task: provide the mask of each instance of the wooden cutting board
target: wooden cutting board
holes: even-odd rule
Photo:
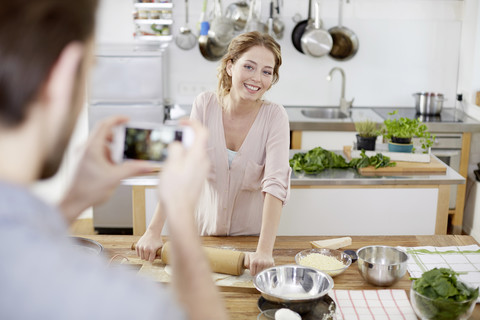
[[[368,176],[389,175],[391,176],[396,175],[417,175],[440,174],[446,174],[446,166],[440,161],[436,158],[431,156],[430,155],[431,159],[429,163],[413,162],[396,161],[396,166],[392,167],[376,168],[372,166],[361,168],[357,171],[362,175]],[[350,161],[351,158],[351,146],[345,146],[343,151],[346,156]]]

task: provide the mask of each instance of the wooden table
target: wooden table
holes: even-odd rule
[[[431,236],[352,236],[352,245],[341,249],[351,249],[355,250],[361,247],[369,245],[410,246],[445,246],[478,244],[471,236],[451,235],[433,235]],[[253,289],[239,292],[234,289],[230,291],[223,289],[222,295],[231,319],[255,319],[259,313],[256,302],[261,295]],[[332,238],[333,237],[319,237],[294,236],[290,237],[277,237],[274,252],[274,258],[277,265],[289,264],[294,263],[294,255],[304,249],[310,248],[309,241]],[[100,235],[90,236],[86,237],[99,241],[103,245],[110,256],[117,254],[134,257],[136,253],[130,249],[131,244],[140,238],[136,236],[120,236]],[[205,246],[232,247],[246,251],[254,251],[257,244],[258,237],[202,237]],[[356,265],[352,265],[345,273],[334,278],[334,288],[355,290],[366,289],[382,289],[365,282],[358,272]],[[401,280],[389,288],[407,290],[407,295],[411,285],[408,272]],[[477,305],[471,319],[480,319],[480,306]]]

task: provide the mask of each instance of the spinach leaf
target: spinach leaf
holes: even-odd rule
[[[422,314],[429,319],[456,319],[470,308],[471,303],[460,303],[472,300],[475,304],[479,294],[478,288],[470,288],[457,279],[457,273],[450,269],[446,268],[436,268],[422,274],[421,278],[412,278],[414,281],[412,289],[425,297],[416,295],[414,303]]]
[[[369,158],[362,149],[361,158],[355,158],[348,162],[342,156],[330,151],[324,149],[320,147],[317,147],[305,153],[296,153],[289,162],[292,169],[296,172],[304,172],[307,174],[316,174],[328,168],[353,168],[357,169],[369,166],[373,166],[377,168],[396,165],[391,162],[389,158],[379,153]]]

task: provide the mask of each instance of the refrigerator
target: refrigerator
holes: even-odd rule
[[[95,61],[87,94],[88,108],[88,123],[89,131],[93,130],[98,121],[114,115],[124,115],[129,117],[131,121],[145,121],[162,123],[164,119],[165,101],[164,93],[166,84],[165,51],[161,50],[148,51],[139,49],[135,44],[109,44],[96,47]],[[93,207],[93,219],[94,229],[100,234],[132,234],[132,199],[131,186],[120,185],[106,203]]]

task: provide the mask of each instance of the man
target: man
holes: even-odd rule
[[[158,193],[169,219],[169,230],[173,248],[174,292],[122,270],[108,268],[104,259],[72,251],[72,243],[68,236],[68,226],[85,208],[104,201],[123,178],[144,173],[151,170],[146,163],[132,162],[116,165],[110,159],[107,146],[112,134],[112,127],[127,120],[120,117],[108,120],[100,125],[90,138],[72,184],[58,208],[51,207],[33,195],[28,189],[36,180],[50,177],[57,171],[81,108],[85,81],[92,54],[96,0],[23,0],[3,1],[0,6],[0,242],[0,319],[225,319],[226,315],[217,290],[210,276],[208,263],[202,252],[193,217],[193,209],[209,167],[205,151],[206,139],[205,130],[192,123],[196,133],[196,143],[187,151],[177,143],[171,145],[168,160],[160,177]]]

